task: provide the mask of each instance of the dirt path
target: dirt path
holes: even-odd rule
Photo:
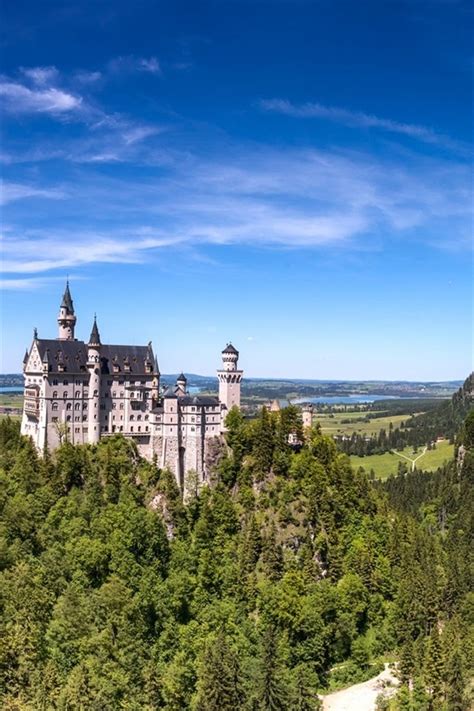
[[[323,707],[324,711],[375,711],[375,700],[386,684],[390,683],[395,686],[398,682],[392,672],[385,663],[385,669],[377,676],[365,682],[360,683],[323,697]],[[386,695],[390,694],[389,690]]]

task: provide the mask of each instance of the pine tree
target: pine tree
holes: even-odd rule
[[[233,711],[243,707],[244,697],[241,682],[240,668],[237,656],[227,643],[222,630],[216,640],[208,645],[198,681],[198,695],[195,711]]]
[[[443,688],[444,662],[441,645],[441,641],[439,635],[437,625],[435,625],[429,638],[428,643],[426,648],[424,676],[430,693],[431,704],[434,708],[438,704],[442,696]]]
[[[263,650],[260,667],[260,676],[257,688],[257,708],[261,711],[290,711],[294,708],[291,698],[288,686],[284,677],[284,668],[279,659],[276,633],[274,628],[270,626],[264,631],[263,642]]]
[[[262,554],[262,560],[265,573],[270,580],[274,581],[280,578],[283,570],[283,555],[281,547],[277,542],[275,525],[273,521],[268,532],[263,539]]]
[[[446,678],[447,686],[446,695],[449,711],[465,711],[466,707],[466,702],[464,694],[465,683],[463,671],[463,665],[461,655],[458,647],[456,647],[450,656],[446,665]]]

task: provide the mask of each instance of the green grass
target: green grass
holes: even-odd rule
[[[408,419],[411,415],[391,415],[375,418],[365,421],[356,421],[364,419],[365,413],[361,412],[347,412],[333,415],[334,417],[324,414],[316,414],[313,420],[320,423],[323,434],[333,435],[350,435],[354,432],[365,435],[370,435],[378,432],[382,429],[388,430],[391,422],[394,428],[399,427],[400,423]],[[349,419],[351,422],[344,422]]]
[[[352,456],[350,457],[353,467],[357,468],[361,466],[368,472],[373,469],[377,478],[383,479],[387,478],[390,474],[396,474],[398,469],[398,465],[400,461],[405,462],[410,469],[412,467],[410,462],[394,453],[388,452],[383,454],[376,454],[364,457]],[[454,453],[454,446],[445,440],[441,442],[438,442],[435,450],[428,450],[416,461],[416,468],[428,471],[434,471],[452,458]],[[413,459],[422,453],[423,448],[419,448],[417,453],[414,453],[412,448],[408,447],[399,453]]]

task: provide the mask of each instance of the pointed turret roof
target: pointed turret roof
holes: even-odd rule
[[[155,354],[154,363],[154,372],[155,374],[160,375],[160,371],[157,357]]]
[[[228,343],[226,347],[222,352],[224,355],[224,353],[229,354],[234,354],[238,355],[239,353],[237,349],[231,344],[233,343]]]
[[[94,345],[100,345],[101,343],[100,336],[97,324],[96,316],[94,316],[94,321],[89,340],[89,344]]]
[[[181,382],[187,382],[187,378],[185,376],[183,372],[181,372],[181,373],[178,377],[176,382],[178,383]]]
[[[69,281],[67,281],[61,304],[61,306],[67,309],[68,313],[74,314],[73,300],[72,299],[69,287]]]
[[[43,364],[48,365],[50,364],[49,351],[49,349],[46,349],[43,356],[42,361]]]
[[[28,348],[27,350],[26,348],[25,353],[23,360],[23,364],[26,364],[28,360],[29,356]]]

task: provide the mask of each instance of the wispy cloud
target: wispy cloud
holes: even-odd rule
[[[318,118],[336,122],[351,127],[374,128],[410,137],[424,142],[458,150],[463,148],[460,143],[445,135],[439,134],[430,128],[420,125],[400,122],[390,119],[380,117],[359,111],[353,111],[342,108],[316,103],[295,104],[283,99],[260,100],[260,107],[266,111],[278,113],[297,118]]]
[[[57,79],[59,75],[57,68],[53,66],[47,66],[45,67],[41,67],[21,68],[22,73],[36,84],[39,85],[49,85]]]
[[[14,275],[47,273],[57,269],[76,268],[99,263],[128,263],[148,261],[169,248],[197,249],[207,245],[318,249],[325,248],[366,249],[380,247],[381,234],[386,239],[417,240],[433,247],[444,240],[448,224],[452,244],[464,249],[465,226],[469,223],[471,207],[467,167],[436,159],[420,159],[414,156],[411,165],[373,158],[369,155],[326,151],[266,149],[238,145],[228,148],[226,159],[212,160],[195,157],[175,161],[162,175],[149,174],[137,179],[108,177],[81,168],[68,188],[68,203],[54,203],[54,224],[59,225],[65,220],[68,227],[49,229],[26,228],[7,234],[3,247],[5,272]],[[99,210],[101,226],[97,228]]]
[[[11,202],[22,199],[33,198],[61,199],[65,197],[64,191],[57,189],[51,189],[39,188],[34,186],[16,183],[1,182],[0,187],[0,205],[5,205]]]
[[[82,102],[82,98],[65,91],[53,87],[43,88],[29,88],[23,84],[2,80],[0,83],[0,95],[4,100],[4,109],[13,114],[28,113],[67,114],[80,109]]]
[[[153,56],[149,57],[139,57],[132,55],[128,55],[126,56],[120,56],[113,59],[108,63],[108,72],[118,74],[140,72],[148,73],[156,75],[162,75],[162,69],[160,63],[157,58]]]

